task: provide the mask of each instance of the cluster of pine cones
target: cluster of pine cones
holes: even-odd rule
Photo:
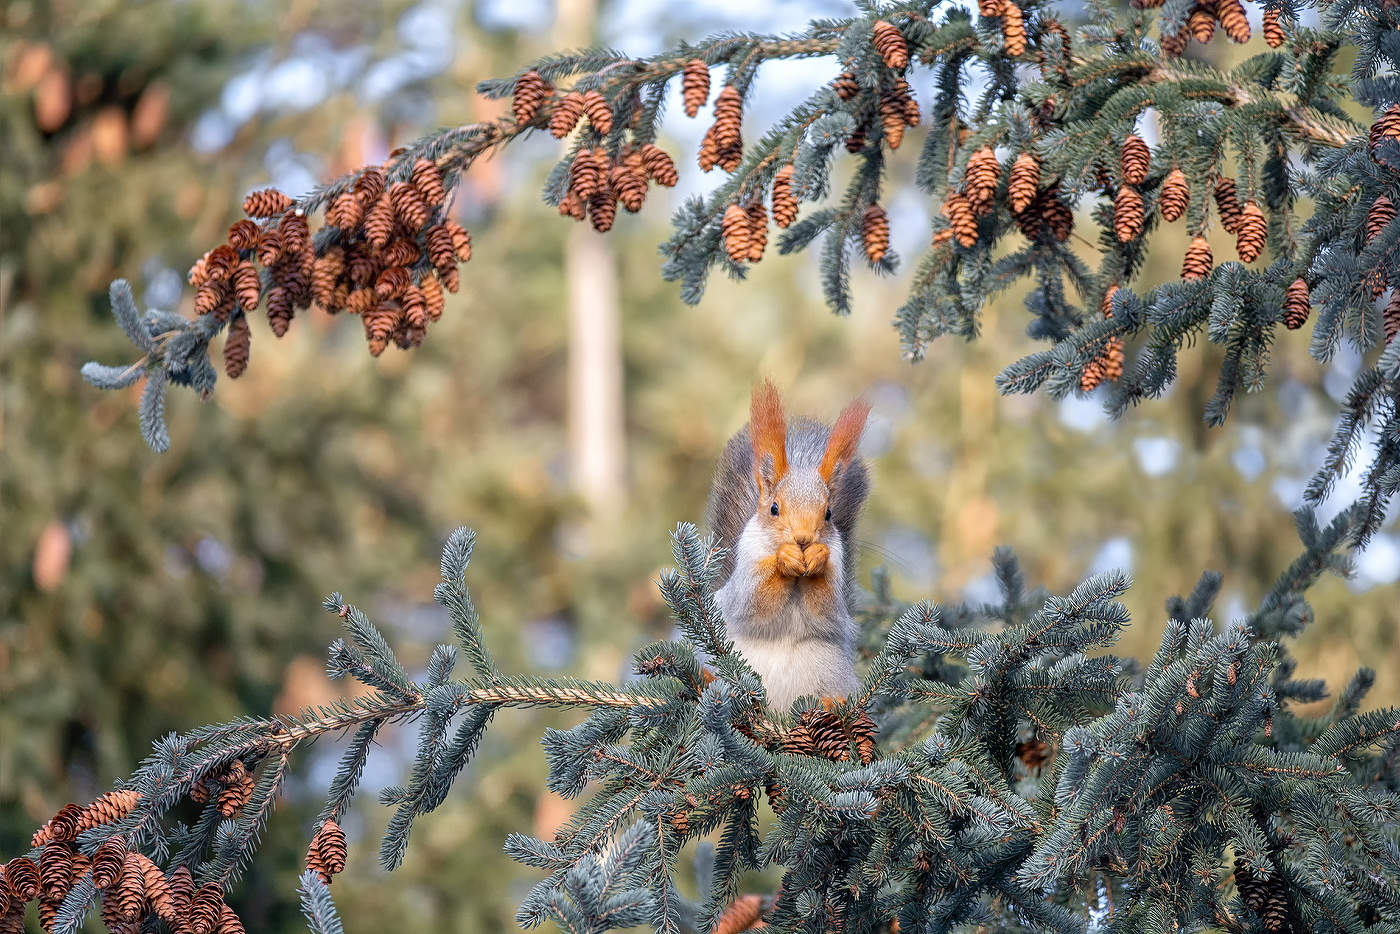
[[[216,807],[222,817],[231,818],[240,811],[250,798],[255,788],[255,781],[252,773],[241,760],[235,759],[220,775],[199,781],[191,791],[189,797],[196,804],[206,804],[212,797],[216,802]]]
[[[0,868],[0,934],[23,934],[26,902],[38,899],[40,926],[52,931],[59,909],[72,888],[87,876],[100,895],[102,920],[113,934],[134,934],[144,928],[152,914],[177,934],[243,934],[243,924],[224,902],[221,884],[211,881],[197,887],[188,867],[181,865],[167,876],[147,855],[127,849],[126,838],[118,833],[101,844],[89,859],[76,845],[79,833],[122,820],[141,800],[138,792],[127,789],[105,793],[85,808],[69,803],[33,835],[31,846],[41,849],[37,864],[26,857],[16,857]]]
[[[1394,270],[1377,267],[1368,280],[1373,298],[1378,297],[1387,286],[1392,288],[1391,296],[1383,310],[1382,321],[1387,342],[1394,340],[1400,332],[1400,282],[1392,278]],[[1374,159],[1383,143],[1400,144],[1400,104],[1392,104],[1371,126],[1368,136],[1369,149]],[[1382,232],[1394,219],[1397,209],[1392,199],[1383,194],[1375,199],[1368,211],[1365,222],[1364,240],[1367,244]],[[1377,158],[1376,162],[1394,173],[1397,169],[1394,162],[1382,162]]]
[[[1300,929],[1292,923],[1292,914],[1287,893],[1287,884],[1277,878],[1264,879],[1259,877],[1236,857],[1234,864],[1235,884],[1241,899],[1247,907],[1262,920],[1264,930],[1272,934],[1289,934]]]
[[[1185,52],[1188,43],[1192,38],[1203,44],[1211,41],[1217,23],[1232,41],[1241,44],[1249,41],[1252,35],[1246,12],[1241,0],[1195,0],[1185,21],[1176,33],[1162,33],[1160,38],[1162,50],[1169,56],[1176,57]],[[1263,31],[1267,44],[1272,48],[1278,48],[1287,40],[1281,24],[1279,10],[1265,8],[1262,19]],[[1135,9],[1160,8],[1165,0],[1130,0]]]

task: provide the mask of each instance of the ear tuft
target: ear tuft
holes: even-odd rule
[[[871,405],[863,400],[857,400],[846,407],[841,413],[832,427],[819,469],[820,475],[829,484],[837,467],[846,464],[855,456]]]
[[[787,471],[786,450],[786,428],[782,405],[777,389],[770,380],[766,379],[754,388],[751,398],[750,419],[750,432],[754,458],[754,471],[762,487],[763,479],[764,457],[771,458],[772,474],[771,481],[776,483]]]

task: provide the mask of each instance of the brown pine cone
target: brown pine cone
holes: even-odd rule
[[[748,205],[746,212],[748,221],[749,237],[748,261],[753,264],[761,260],[765,250],[767,241],[767,225],[768,215],[767,210],[761,200],[755,200]]]
[[[1203,44],[1208,43],[1214,34],[1215,20],[1216,0],[1196,0],[1187,18],[1187,28],[1192,38]]]
[[[367,208],[379,200],[385,190],[386,183],[384,173],[380,168],[373,166],[365,167],[355,181],[352,188],[354,195],[363,207]]]
[[[884,138],[891,149],[898,149],[902,142],[906,125],[904,117],[904,106],[903,101],[887,92],[882,97],[878,110]]]
[[[7,887],[12,897],[22,903],[34,899],[39,891],[40,879],[38,867],[28,857],[18,856],[8,861],[3,867]]]
[[[1008,182],[1008,197],[1011,209],[1015,213],[1020,213],[1026,210],[1036,196],[1040,173],[1040,165],[1036,156],[1030,152],[1023,152],[1015,160],[1010,171]]]
[[[428,316],[431,321],[439,320],[445,308],[445,296],[441,282],[435,276],[425,276],[420,283],[420,288],[424,296],[425,306]]]
[[[75,839],[78,833],[83,809],[74,803],[69,803],[62,808],[47,822],[34,833],[31,840],[31,847],[40,847],[52,842],[69,842]]]
[[[1222,226],[1228,232],[1237,234],[1241,211],[1237,198],[1236,184],[1233,178],[1222,176],[1215,183],[1214,194]]]
[[[389,187],[388,196],[395,217],[407,230],[417,233],[427,222],[431,212],[414,186],[407,182],[396,182]]]
[[[257,249],[257,257],[259,262],[266,267],[270,267],[280,259],[284,251],[284,246],[281,231],[269,228],[261,233]],[[229,269],[230,275],[233,269]]]
[[[908,66],[909,60],[907,43],[898,29],[890,23],[882,19],[873,23],[872,43],[888,68],[902,70]]]
[[[1388,196],[1381,194],[1375,200],[1366,214],[1364,242],[1369,243],[1383,231],[1396,216],[1396,206]]]
[[[714,127],[713,125],[707,129],[698,152],[698,164],[703,172],[708,172],[719,162],[719,150],[715,140]]]
[[[841,100],[849,100],[859,93],[860,87],[852,72],[844,71],[831,81],[831,86]]]
[[[1005,48],[1007,55],[1013,58],[1019,57],[1025,53],[1027,41],[1022,11],[1013,0],[1003,0],[1001,23]]]
[[[381,355],[402,316],[401,310],[395,302],[381,302],[370,312],[362,316],[370,352],[374,357]]]
[[[1280,21],[1280,12],[1278,8],[1266,8],[1263,13],[1262,20],[1263,33],[1267,44],[1272,48],[1278,48],[1286,42],[1286,36]]]
[[[1400,139],[1400,104],[1393,104],[1373,124],[1369,133],[1369,146],[1373,153],[1384,139]]]
[[[220,915],[213,934],[245,934],[245,929],[238,916],[228,905],[221,905]]]
[[[594,88],[584,93],[581,103],[583,111],[595,131],[604,136],[611,134],[613,124],[613,114],[601,92]]]
[[[420,158],[415,161],[411,175],[412,184],[423,201],[431,208],[442,204],[446,196],[443,179],[441,172],[435,163],[427,159]]]
[[[443,221],[443,225],[449,233],[452,239],[453,247],[457,260],[462,263],[468,262],[472,257],[470,233],[453,219],[448,218]],[[598,157],[595,152],[595,161]]]
[[[740,263],[745,262],[749,254],[749,220],[747,212],[737,204],[730,204],[726,209],[721,222],[721,232],[726,253],[733,262]]]
[[[429,228],[425,237],[430,263],[439,271],[456,267],[456,256],[451,234],[445,226],[438,224]]]
[[[239,251],[254,249],[258,236],[258,225],[253,221],[245,218],[236,222],[229,228],[227,239],[230,246]]]
[[[240,314],[231,319],[223,351],[223,360],[226,373],[230,379],[237,379],[245,372],[249,359],[251,334],[246,314]]]
[[[641,146],[640,154],[643,166],[648,177],[662,187],[674,187],[678,181],[678,172],[674,162],[669,154],[659,147],[652,143],[646,143]]]
[[[261,282],[258,272],[252,264],[245,260],[233,271],[232,283],[238,305],[247,312],[256,309],[260,298]]]
[[[1213,268],[1213,256],[1209,245],[1205,239],[1198,235],[1193,238],[1184,255],[1181,277],[1184,281],[1202,278],[1209,274]]]
[[[775,175],[772,185],[772,211],[775,222],[779,228],[787,228],[796,218],[799,208],[798,202],[792,191],[792,178],[794,166],[790,163],[781,167]]]
[[[129,851],[124,859],[122,872],[116,884],[115,894],[120,913],[124,918],[139,918],[145,914],[147,901],[142,857],[139,853]]]
[[[761,919],[763,903],[762,896],[753,894],[739,896],[721,915],[710,934],[737,934],[763,926]]]
[[[312,280],[312,290],[314,301],[327,312],[334,313],[339,310],[333,299],[344,268],[344,250],[340,245],[326,248],[325,253],[316,259],[313,265]]]
[[[1383,326],[1387,344],[1393,340],[1400,331],[1400,288],[1392,290],[1392,294],[1383,311]]]
[[[382,195],[369,209],[364,218],[362,230],[366,241],[376,249],[384,249],[393,233],[394,222],[394,210],[388,195]]]
[[[1267,221],[1257,204],[1251,200],[1244,205],[1238,225],[1237,242],[1237,253],[1242,262],[1252,263],[1262,252],[1267,238]]]
[[[293,297],[287,288],[279,285],[269,289],[266,298],[266,311],[273,334],[280,338],[286,334],[294,314]],[[227,789],[219,794],[219,808],[221,815],[226,805],[235,800],[232,796],[226,799]]]
[[[1142,197],[1134,188],[1124,185],[1119,190],[1114,200],[1113,224],[1116,235],[1120,242],[1128,242],[1134,239],[1141,233],[1144,217],[1144,203]]]
[[[1293,281],[1287,289],[1283,307],[1283,321],[1288,330],[1297,330],[1305,324],[1310,314],[1310,290],[1304,278],[1300,276]]]
[[[847,137],[844,144],[847,151],[853,154],[861,152],[867,146],[869,131],[869,121],[864,121],[857,125],[856,129]]]
[[[877,204],[871,203],[864,212],[861,224],[862,241],[866,255],[870,263],[878,264],[888,251],[890,238],[888,218],[883,208]]]
[[[580,198],[586,200],[599,190],[602,184],[606,163],[600,164],[595,160],[593,149],[586,147],[581,147],[570,166],[569,175],[569,187]]]
[[[363,209],[358,199],[351,193],[347,192],[338,196],[327,210],[326,217],[326,223],[331,226],[337,227],[344,231],[348,231],[358,226],[363,216]]]
[[[573,131],[584,111],[583,100],[583,95],[576,91],[570,91],[562,97],[556,105],[551,115],[549,124],[551,135],[558,139],[562,139]]]
[[[74,852],[67,843],[55,841],[44,846],[40,853],[39,862],[39,894],[61,899],[65,897],[73,881],[74,859]]]
[[[1125,138],[1120,151],[1120,166],[1124,182],[1131,185],[1138,185],[1145,181],[1149,172],[1151,153],[1146,143],[1135,134],[1130,134]]]
[[[310,238],[309,226],[304,215],[294,212],[284,214],[278,226],[278,231],[281,236],[284,251],[288,253],[297,253],[304,249]]]
[[[1217,6],[1216,15],[1222,27],[1231,41],[1242,44],[1248,41],[1251,36],[1251,30],[1245,10],[1240,0],[1217,0]]]
[[[1147,9],[1156,8],[1162,6],[1165,0],[1130,0],[1130,5],[1135,9]]]
[[[1018,743],[1016,747],[1016,755],[1027,769],[1033,772],[1038,770],[1053,756],[1053,749],[1049,743],[1037,738]]]
[[[287,210],[292,205],[292,199],[276,189],[268,188],[249,193],[245,198],[242,205],[244,213],[252,217],[259,217],[264,218],[279,214]]]
[[[616,218],[617,200],[616,195],[610,190],[604,188],[588,199],[589,217],[593,228],[600,233],[607,233],[612,227]]]
[[[390,267],[382,270],[375,283],[375,291],[377,296],[384,300],[397,298],[411,282],[410,271],[404,267]]]
[[[1122,376],[1125,354],[1124,342],[1121,338],[1116,336],[1109,339],[1101,359],[1105,379],[1116,382]]]
[[[978,237],[977,225],[972,206],[965,196],[951,191],[945,198],[943,211],[948,218],[950,225],[959,244],[965,248],[970,248],[976,244]]]
[[[978,0],[979,15],[990,18],[1002,15],[1003,10],[1004,0]]]
[[[710,87],[710,72],[706,63],[698,59],[692,59],[685,64],[682,73],[682,98],[686,115],[693,118],[707,101]]]
[[[1163,53],[1168,57],[1179,57],[1185,52],[1190,35],[1187,25],[1183,25],[1176,33],[1163,33],[1160,38],[1160,43]]]
[[[963,192],[973,204],[989,202],[994,194],[999,180],[1000,166],[992,146],[981,146],[969,158],[964,175]]]
[[[645,200],[647,188],[645,176],[634,171],[625,164],[613,165],[609,173],[608,183],[622,205],[630,213],[635,213],[640,210]]]
[[[1175,166],[1168,174],[1162,185],[1159,196],[1159,202],[1162,218],[1169,222],[1174,222],[1183,216],[1189,204],[1189,189],[1183,172]]]
[[[1104,378],[1103,366],[1101,360],[1097,357],[1088,362],[1081,372],[1080,383],[1081,391],[1086,393],[1091,392],[1101,384]]]
[[[569,190],[559,202],[558,209],[560,215],[571,217],[577,221],[583,221],[586,217],[586,202],[578,196],[576,192]]]
[[[896,80],[894,86],[894,92],[902,102],[903,110],[903,117],[906,125],[910,127],[918,126],[921,118],[919,107],[912,89],[907,80],[901,77]]]
[[[189,906],[187,918],[191,934],[210,934],[217,923],[223,901],[221,888],[217,882],[208,882],[198,888],[192,898]]]
[[[347,850],[346,837],[343,831],[335,821],[328,820],[323,823],[316,836],[318,851],[328,873],[333,876],[344,871],[347,859]]]
[[[728,151],[741,147],[742,101],[738,90],[731,85],[726,85],[716,99],[714,106],[715,121],[714,126],[714,140],[721,157]]]
[[[101,844],[93,856],[91,869],[94,886],[99,889],[104,889],[114,884],[120,877],[127,850],[126,840],[124,836],[116,835]],[[240,315],[239,321],[246,320]],[[226,362],[228,354],[226,349],[225,354]]]
[[[528,124],[534,119],[546,97],[552,93],[553,88],[533,69],[519,76],[516,81],[512,103],[513,120],[519,125]]]
[[[1115,283],[1109,286],[1104,295],[1101,301],[1101,314],[1106,319],[1110,319],[1113,317],[1112,308],[1113,297],[1119,289],[1119,285]]]

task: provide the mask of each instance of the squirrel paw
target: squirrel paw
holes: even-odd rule
[[[780,546],[776,553],[776,561],[779,572],[784,576],[792,578],[802,577],[807,571],[807,566],[802,549],[794,543],[787,543]]]
[[[828,546],[824,544],[816,543],[807,546],[803,552],[805,560],[805,574],[810,575],[819,575],[825,570],[830,554]]]

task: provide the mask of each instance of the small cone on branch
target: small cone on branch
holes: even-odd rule
[[[414,186],[408,182],[396,182],[389,187],[388,196],[395,217],[409,230],[416,233],[427,223],[431,212]]]
[[[1202,278],[1209,274],[1213,268],[1213,256],[1209,245],[1206,240],[1198,235],[1193,238],[1184,255],[1181,278],[1185,280],[1193,280]]]
[[[708,172],[719,162],[719,151],[715,140],[713,124],[705,133],[698,151],[698,164],[703,172]]]
[[[1283,306],[1283,321],[1288,330],[1297,330],[1305,324],[1310,314],[1310,291],[1305,279],[1300,276],[1288,286]]]
[[[1174,222],[1183,216],[1189,204],[1189,189],[1183,172],[1175,166],[1168,174],[1162,185],[1159,196],[1159,202],[1162,218],[1169,222]]]
[[[900,31],[888,21],[877,19],[873,25],[872,42],[887,67],[897,70],[905,69],[909,62],[907,43]]]
[[[981,16],[990,18],[1000,16],[1002,13],[1005,0],[978,0],[978,9]]]
[[[1251,36],[1251,30],[1245,10],[1240,0],[1217,0],[1217,8],[1216,15],[1222,27],[1231,41],[1241,44],[1248,42]]]
[[[65,896],[72,883],[73,877],[73,852],[66,843],[54,841],[44,846],[40,853],[39,864],[39,882],[41,894],[52,896],[57,895],[60,899]]]
[[[584,98],[582,94],[576,91],[570,91],[561,98],[554,108],[550,118],[549,128],[552,136],[558,139],[562,139],[573,131],[584,111]]]
[[[596,163],[592,148],[584,147],[579,150],[569,168],[569,188],[585,201],[601,188],[603,172],[607,166]]]
[[[234,223],[229,229],[227,239],[229,245],[240,251],[253,249],[256,245],[258,234],[258,225],[251,220],[245,218]]]
[[[1196,0],[1187,18],[1187,28],[1192,38],[1203,44],[1208,43],[1213,36],[1216,19],[1215,13],[1216,7],[1216,0]]]
[[[1233,178],[1222,176],[1217,180],[1214,190],[1214,195],[1222,226],[1228,232],[1238,234],[1241,211],[1237,198],[1236,182]]]
[[[767,223],[768,217],[767,210],[761,201],[755,200],[746,207],[749,233],[749,245],[747,258],[750,263],[755,263],[761,260],[767,243]]]
[[[645,199],[647,188],[645,177],[626,165],[618,164],[613,166],[609,173],[608,182],[611,189],[617,196],[619,201],[629,213],[635,213],[641,209]]]
[[[725,152],[741,147],[742,100],[738,91],[733,85],[726,85],[716,99],[714,106],[714,140],[722,159]]]
[[[358,227],[363,216],[363,208],[358,199],[350,192],[340,194],[327,210],[326,221],[328,225],[348,230]]]
[[[1125,138],[1120,151],[1120,165],[1124,181],[1128,184],[1137,185],[1146,180],[1149,171],[1151,154],[1147,144],[1135,134],[1130,134]]]
[[[584,93],[581,102],[581,108],[595,131],[605,136],[611,133],[613,125],[613,116],[605,98],[598,90],[592,89]]]
[[[199,887],[192,896],[188,911],[188,922],[192,934],[211,934],[217,922],[223,902],[221,888],[217,882],[209,882]]]
[[[230,379],[237,379],[245,372],[249,358],[251,334],[246,315],[240,314],[233,318],[228,327],[228,332],[223,351],[223,360],[226,373]]]
[[[688,117],[695,117],[708,98],[710,86],[710,74],[708,66],[702,60],[692,59],[685,64],[682,73],[682,98],[685,112]]]
[[[386,184],[385,177],[382,170],[376,166],[369,166],[362,170],[353,184],[352,189],[353,194],[363,207],[367,207],[377,201],[384,193]]]
[[[1106,319],[1110,319],[1113,317],[1112,306],[1114,296],[1120,287],[1115,283],[1110,285],[1106,291],[1101,301],[1101,314]]]
[[[1001,25],[1006,53],[1013,58],[1019,57],[1025,53],[1027,40],[1022,11],[1013,0],[1003,0],[1003,6],[1001,18]]]
[[[1144,204],[1141,195],[1134,189],[1125,185],[1120,188],[1114,200],[1113,226],[1118,240],[1125,243],[1134,239],[1141,233],[1144,216]]]
[[[678,181],[678,172],[675,164],[670,155],[658,146],[652,143],[645,143],[641,148],[641,159],[646,172],[650,179],[663,187],[674,187]]]
[[[859,85],[852,72],[847,71],[841,73],[831,82],[831,86],[841,100],[848,100],[854,97],[859,91]]]
[[[755,894],[741,895],[721,914],[710,934],[739,934],[761,925],[762,905],[762,896]]]
[[[774,221],[779,228],[787,228],[796,218],[799,207],[798,202],[792,191],[792,178],[794,166],[790,163],[781,167],[775,175],[772,187],[772,210]]]
[[[268,291],[266,299],[266,311],[273,334],[280,338],[286,334],[294,314],[292,296],[288,289],[283,286],[275,286]],[[219,806],[221,813],[226,805],[232,801],[232,797],[226,799],[222,792],[219,799]]]
[[[112,885],[119,879],[127,850],[126,840],[124,836],[118,835],[109,839],[99,846],[93,857],[91,870],[94,886],[99,889],[104,889]]]
[[[999,180],[1000,166],[992,146],[983,146],[974,152],[968,161],[964,176],[964,192],[972,203],[988,202],[995,192]]]
[[[861,152],[865,147],[868,140],[869,124],[863,121],[847,138],[844,145],[847,151],[853,154]]]
[[[1278,48],[1286,42],[1286,36],[1280,21],[1280,11],[1276,8],[1266,8],[1263,13],[1262,20],[1263,33],[1267,44],[1272,48]]]
[[[31,847],[40,847],[52,842],[68,842],[75,839],[79,830],[79,825],[82,815],[82,808],[72,802],[62,808],[47,822],[34,833],[31,839]]]
[[[22,902],[26,902],[35,898],[39,890],[40,880],[38,868],[33,861],[23,856],[16,856],[3,865],[5,880],[12,897]]]
[[[1130,5],[1135,9],[1147,9],[1156,8],[1162,6],[1165,0],[1130,0]]]
[[[1394,340],[1396,336],[1400,331],[1400,287],[1392,290],[1391,296],[1383,311],[1383,326],[1387,344]]]
[[[441,172],[435,163],[427,159],[420,158],[415,161],[411,174],[412,184],[423,201],[430,207],[436,207],[444,202],[446,194]]]
[[[873,264],[880,262],[888,251],[889,245],[889,223],[884,209],[877,204],[872,203],[865,211],[862,218],[861,229],[862,242],[868,260]]]
[[[541,105],[553,89],[533,68],[521,75],[516,81],[512,103],[513,120],[519,125],[529,124],[538,113]]]
[[[1369,132],[1369,146],[1373,154],[1384,140],[1400,139],[1400,104],[1393,104],[1372,125]]]
[[[425,306],[430,320],[434,321],[439,320],[445,307],[445,297],[442,284],[435,276],[426,276],[421,281],[420,288],[424,296]]]
[[[1039,161],[1033,153],[1024,152],[1013,162],[1008,181],[1008,195],[1012,211],[1018,213],[1025,211],[1035,198],[1039,182],[1040,170]]]
[[[906,125],[904,117],[904,108],[903,101],[887,92],[882,98],[878,110],[885,140],[891,149],[898,149],[902,142]]]
[[[1383,194],[1377,197],[1368,211],[1365,220],[1365,242],[1368,243],[1375,239],[1390,223],[1395,218],[1396,210],[1394,202],[1387,196]]]
[[[894,92],[902,103],[904,121],[908,127],[918,126],[921,118],[919,107],[911,87],[905,78],[897,78],[894,87]]]
[[[1083,392],[1091,392],[1101,384],[1104,378],[1104,369],[1100,358],[1094,358],[1081,370],[1080,387]]]
[[[285,194],[275,189],[270,188],[252,192],[245,197],[242,205],[244,213],[252,217],[268,217],[279,214],[287,210],[292,205],[292,200]]]
[[[612,227],[616,218],[617,197],[610,189],[604,188],[587,199],[590,222],[596,232],[607,233]]]
[[[977,223],[971,204],[963,195],[950,191],[944,200],[943,211],[948,218],[952,230],[959,244],[967,249],[976,244],[978,237]]]
[[[239,306],[246,311],[251,311],[257,307],[261,291],[261,282],[258,272],[252,264],[245,260],[240,263],[235,269],[232,278],[235,295]]]
[[[454,220],[449,218],[443,221],[443,225],[448,231],[452,239],[454,252],[459,262],[466,263],[471,259],[471,240],[469,232]],[[595,151],[595,161],[599,156]]]
[[[749,252],[749,220],[747,212],[737,204],[730,204],[726,209],[721,222],[721,231],[726,253],[732,261],[739,263],[746,262]]]
[[[1257,259],[1262,252],[1267,236],[1267,223],[1262,211],[1253,200],[1247,202],[1242,210],[1238,226],[1237,241],[1237,253],[1242,262],[1249,263]]]
[[[1166,56],[1172,58],[1181,56],[1185,52],[1190,37],[1190,33],[1187,25],[1183,24],[1179,30],[1174,33],[1162,33],[1160,37],[1161,49]]]

